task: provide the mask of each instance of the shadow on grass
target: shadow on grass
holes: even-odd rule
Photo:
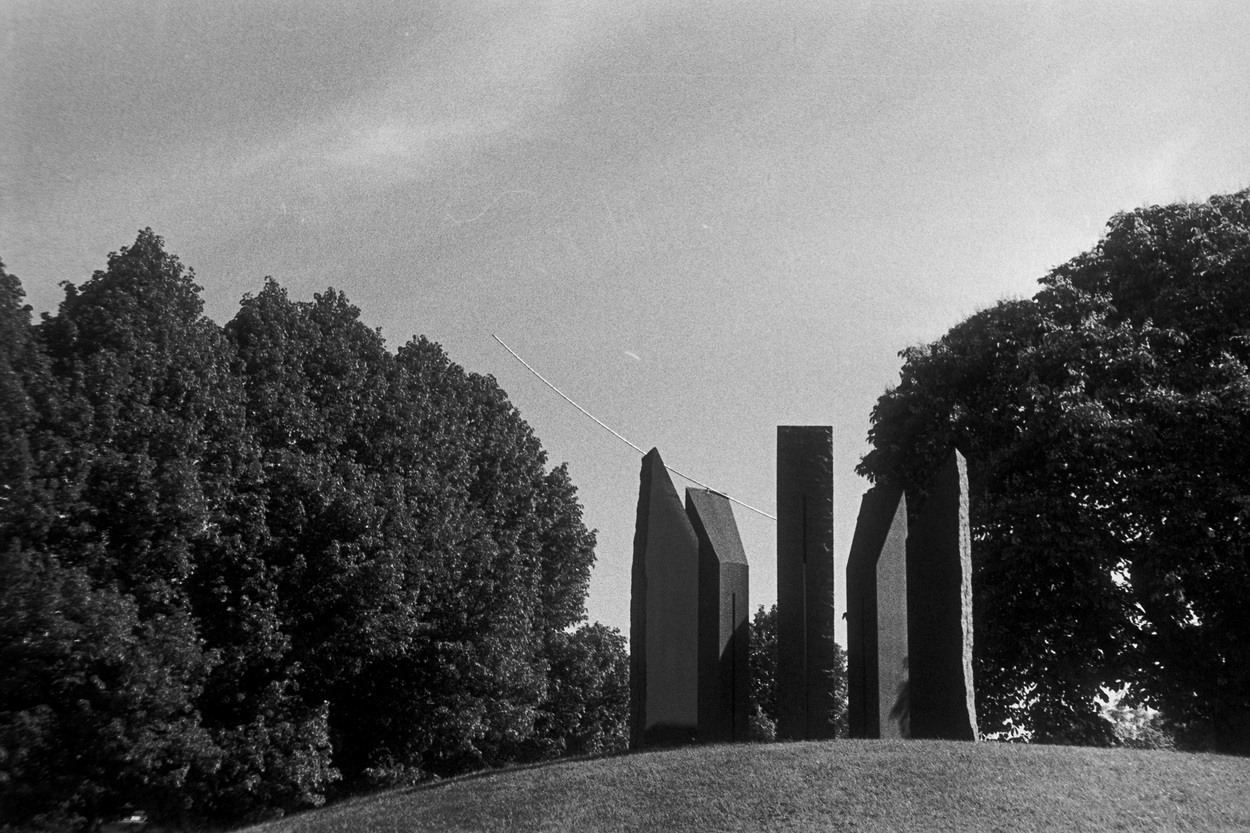
[[[386,797],[398,797],[435,791],[454,785],[517,772],[547,769],[571,764],[646,755],[674,750],[683,747],[672,746],[629,750],[624,750],[563,757],[523,764],[516,764],[478,770],[448,777],[434,777],[416,784],[385,787],[341,794],[333,797],[322,806],[302,808],[288,813],[280,818],[287,820],[335,807],[345,808],[358,803]],[[241,828],[230,828],[242,830],[279,819],[267,819],[247,823]]]
[[[584,755],[563,757],[523,764],[515,764],[494,768],[488,768],[444,778],[434,778],[420,783],[394,789],[379,791],[394,794],[407,794],[438,789],[447,786],[509,773],[544,769],[578,763],[633,757],[640,757],[686,749],[709,749],[728,745],[747,746],[764,746],[770,744],[752,741],[732,744],[723,743],[658,745],[635,750],[623,750]]]
[[[712,749],[726,746],[759,747],[788,743],[787,741],[770,742],[750,741],[751,742],[728,743],[685,744],[648,747],[636,750],[623,750],[556,758],[552,759],[478,770],[448,777],[434,777],[416,784],[386,787],[336,795],[320,807],[303,808],[288,813],[281,818],[288,820],[334,808],[346,809],[352,805],[377,799],[400,797],[435,792],[448,787],[512,773],[553,768],[582,763],[625,758],[639,758],[686,749]],[[264,824],[267,820],[258,820],[235,830],[250,829],[255,825]]]

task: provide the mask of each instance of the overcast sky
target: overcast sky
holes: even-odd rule
[[[567,461],[599,543],[589,614],[626,632],[639,455],[555,396],[490,338],[495,333],[580,404],[644,449],[657,445],[668,464],[770,513],[774,510],[776,425],[834,425],[836,546],[840,584],[864,482],[855,475],[875,399],[898,379],[899,349],[935,339],[964,317],[1003,298],[1029,296],[1047,270],[1095,244],[1110,214],[1152,203],[1204,198],[1250,186],[1250,2],[1167,2],[573,2],[42,2],[0,1],[0,255],[37,310],[55,310],[62,280],[82,282],[148,225],[197,273],[209,314],[223,324],[269,274],[301,300],[331,285],[344,291],[394,347],[425,333],[469,370],[494,375],[557,461]],[[754,604],[776,600],[774,522],[740,509]]]

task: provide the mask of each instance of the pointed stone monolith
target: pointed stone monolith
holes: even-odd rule
[[[630,646],[631,692],[631,748],[692,742],[696,737],[698,722],[698,633],[699,559],[697,538],[658,451],[653,448],[642,460],[632,571]]]
[[[698,738],[705,742],[733,742],[748,740],[748,707],[750,698],[748,564],[729,500],[724,495],[707,490],[686,488],[686,509],[698,541],[699,577],[699,647]]]

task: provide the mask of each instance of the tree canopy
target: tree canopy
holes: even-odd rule
[[[872,413],[869,451],[858,470],[874,481],[900,485],[917,494],[951,446],[968,458],[973,536],[976,685],[982,731],[1017,729],[1039,741],[1109,743],[1112,730],[1093,701],[1102,687],[1130,685],[1130,699],[1156,705],[1189,740],[1245,752],[1250,718],[1250,479],[1250,255],[1250,190],[1201,202],[1148,207],[1114,216],[1096,247],[1049,272],[1032,299],[1003,301],[963,321],[934,343],[905,350],[900,384],[882,396]]]
[[[541,444],[492,378],[467,372],[424,337],[391,352],[342,293],[330,289],[308,302],[292,301],[272,279],[222,328],[206,317],[194,276],[148,229],[82,286],[67,284],[59,311],[33,324],[18,279],[0,270],[0,665],[13,671],[0,684],[0,815],[17,823],[88,827],[138,810],[152,820],[229,822],[321,803],[331,793],[514,761],[616,748],[623,738],[625,646],[619,632],[585,622],[584,602],[595,546],[565,466],[548,468]]]

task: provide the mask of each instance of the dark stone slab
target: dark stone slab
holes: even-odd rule
[[[971,555],[966,464],[960,452],[954,451],[928,485],[928,496],[910,523],[907,540],[908,634],[911,738],[978,740],[972,669],[973,628],[971,584]]]
[[[777,468],[778,669],[777,676],[778,739],[831,739],[836,733],[836,703],[833,692],[836,667],[833,532],[832,432],[829,426],[778,426]]]
[[[906,580],[906,502],[899,488],[873,487],[863,497],[847,565],[848,677],[848,719],[850,736],[858,738],[905,737],[907,659]]]
[[[657,450],[653,448],[642,460],[632,571],[631,612],[631,744],[633,748],[691,742],[695,739],[698,722],[698,543],[682,503]]]
[[[708,490],[686,488],[686,510],[698,541],[699,577],[699,703],[698,710],[699,740],[707,742],[747,741],[750,689],[748,618],[749,610],[747,561],[730,502],[725,496]]]

